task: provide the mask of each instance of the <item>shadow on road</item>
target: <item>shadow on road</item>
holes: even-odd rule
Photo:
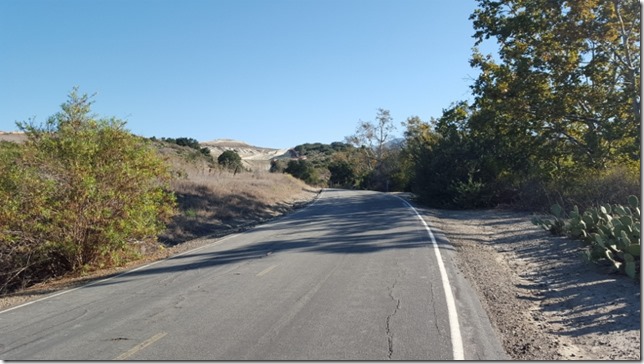
[[[187,253],[168,258],[165,263],[124,274],[122,278],[138,276],[171,273],[226,265],[253,259],[260,259],[268,255],[289,251],[317,254],[368,254],[386,250],[401,249],[430,248],[431,244],[426,231],[413,212],[397,198],[379,193],[366,193],[355,195],[351,191],[333,190],[332,196],[319,200],[312,206],[268,224],[260,226],[246,232],[244,236],[251,240],[259,239],[256,243],[244,244],[238,247],[222,250]],[[447,241],[438,240],[438,244],[441,249],[455,250]],[[119,282],[112,280],[94,285],[114,284]]]

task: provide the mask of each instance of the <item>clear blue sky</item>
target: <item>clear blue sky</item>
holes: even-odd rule
[[[222,138],[239,139],[258,146],[281,148],[308,142],[331,143],[353,133],[359,120],[374,120],[378,108],[389,109],[397,124],[414,114],[425,120],[440,115],[452,102],[471,98],[469,86],[478,72],[469,66],[474,31],[469,16],[477,6],[475,0],[1,0],[0,8],[0,131],[16,131],[15,122],[34,118],[37,123],[56,113],[72,88],[77,85],[82,93],[95,94],[93,111],[100,116],[125,119],[129,130],[138,135],[164,137],[192,137],[200,141]]]

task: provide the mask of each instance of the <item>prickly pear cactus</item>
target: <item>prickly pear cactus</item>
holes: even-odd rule
[[[581,215],[576,205],[568,215],[568,218],[564,218],[563,209],[558,205],[553,205],[551,209],[554,220],[533,218],[533,223],[555,234],[563,234],[584,241],[587,245],[586,258],[592,261],[598,261],[604,259],[610,262],[615,270],[634,279],[639,279],[640,273],[641,238],[640,233],[640,202],[636,196],[629,196],[626,206],[617,204],[613,205],[607,204],[588,209]]]

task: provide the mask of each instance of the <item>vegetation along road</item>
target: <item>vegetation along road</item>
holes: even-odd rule
[[[395,196],[375,192],[326,189],[310,207],[242,233],[228,236],[196,249],[89,285],[62,292],[0,312],[0,355],[1,359],[96,360],[122,359],[135,360],[203,359],[208,360],[345,360],[349,359],[368,360],[395,359],[402,360],[505,359],[506,354],[470,286],[455,271],[454,250],[441,235],[432,233],[410,205]]]

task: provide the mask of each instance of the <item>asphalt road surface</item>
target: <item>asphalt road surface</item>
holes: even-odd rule
[[[454,249],[440,234],[431,234],[413,208],[395,196],[373,192],[326,189],[314,204],[295,213],[243,233],[216,240],[205,246],[112,278],[50,296],[42,300],[0,312],[0,359],[13,360],[388,360],[507,359],[485,313],[468,284],[459,274],[453,263]]]

